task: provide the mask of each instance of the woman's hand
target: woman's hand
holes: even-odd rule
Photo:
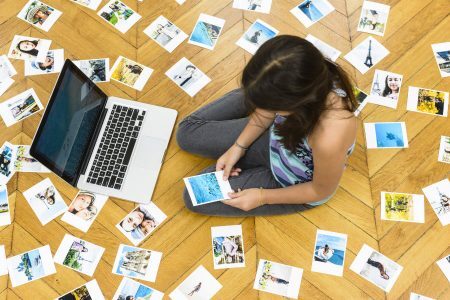
[[[239,188],[238,192],[228,193],[231,199],[222,201],[222,203],[238,208],[244,211],[248,211],[257,207],[261,206],[264,202],[262,198],[262,193],[260,189],[254,188],[250,188],[252,189],[248,189],[241,191]]]
[[[224,174],[223,178],[224,180],[228,180],[229,176],[238,176],[241,171],[240,167],[239,169],[234,167],[237,162],[245,155],[245,150],[234,145],[228,149],[217,161],[216,166],[216,171],[220,171],[223,170]]]

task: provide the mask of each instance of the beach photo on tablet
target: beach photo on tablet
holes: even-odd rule
[[[359,71],[364,74],[371,68],[378,63],[389,54],[389,51],[380,43],[375,39],[373,37],[369,36],[362,42],[343,57],[352,64]]]
[[[342,276],[343,274],[345,256],[347,240],[347,235],[323,230],[318,230],[316,235],[316,239],[313,258],[312,267],[312,272],[318,272],[338,276]]]
[[[91,281],[90,281],[83,285],[57,298],[57,300],[78,300],[76,299],[83,300],[103,300],[105,299],[98,284],[96,280],[95,279]]]
[[[168,77],[182,89],[190,96],[193,97],[205,86],[212,80],[206,75],[192,63],[184,57],[173,66],[165,73]]]
[[[167,19],[163,16],[159,16],[156,20],[149,25],[144,31],[145,34],[170,53],[184,41],[187,37],[189,36]]]
[[[222,288],[222,285],[201,265],[187,277],[169,296],[171,300],[205,299],[212,299],[215,294]]]
[[[0,276],[7,275],[8,273],[7,262],[5,250],[5,246],[4,245],[0,245]]]
[[[397,221],[410,222],[423,223],[425,222],[424,209],[424,195],[389,192],[385,192],[381,191],[381,219],[384,220]]]
[[[113,273],[119,275],[153,282],[155,281],[159,266],[162,256],[161,252],[152,251],[140,248],[121,244],[119,247],[113,267]]]
[[[47,245],[15,256],[7,258],[7,264],[9,276],[13,288],[52,274],[57,273],[53,262],[51,250],[49,245]]]
[[[408,148],[408,141],[406,131],[406,127],[404,122],[380,122],[378,123],[364,123],[366,139],[367,149],[383,148]]]
[[[167,217],[153,202],[149,202],[151,203],[145,205],[143,204],[140,205],[133,210],[119,222],[116,226],[128,239],[131,242],[136,246],[148,237]]]
[[[64,49],[58,49],[56,50],[52,50],[48,51],[44,62],[30,61],[25,61],[25,71],[24,69],[25,76],[36,75],[41,75],[45,74],[58,73],[62,70],[64,63]]]
[[[225,226],[211,227],[212,242],[214,266],[215,269],[245,267],[244,248],[242,232],[242,225],[233,225],[231,226]]]
[[[307,28],[314,24],[336,9],[326,0],[307,0],[302,2],[297,6],[293,8],[290,12]]]
[[[222,19],[202,13],[200,15],[189,39],[189,43],[195,45],[206,48],[206,49],[213,50],[218,40],[220,34],[223,28],[225,21],[226,20]]]
[[[251,11],[263,13],[267,13],[266,14],[270,13],[271,6],[272,4],[272,0],[234,0],[233,3],[233,8]]]
[[[122,2],[118,0],[111,0],[97,13],[100,17],[124,34],[137,22],[141,19],[141,15],[140,15],[133,10]]]
[[[30,60],[34,60],[40,62],[44,62],[45,60],[51,44],[51,40],[35,38],[32,37],[16,35],[11,43],[11,45],[8,53],[8,57],[13,59]]]
[[[34,0],[30,0],[23,8],[19,13],[17,17],[47,32],[53,25],[60,16],[61,16],[62,12],[42,2]]]
[[[7,100],[0,104],[0,114],[6,126],[8,127],[30,116],[43,109],[43,106],[35,92],[33,88],[28,90]]]
[[[370,103],[381,105],[395,109],[397,107],[403,76],[399,74],[379,70],[375,70],[374,76],[371,89],[370,95],[368,99]]]
[[[154,69],[152,69],[129,59],[121,56],[119,56],[113,66],[111,70],[111,79],[115,80],[126,85],[138,90],[141,91],[147,82],[151,75]]]
[[[63,221],[75,227],[84,232],[87,232],[94,221],[98,215],[108,199],[108,196],[103,195],[86,191],[79,191],[75,198],[71,203],[68,208],[65,212],[61,219]]]
[[[351,270],[375,285],[387,292],[389,292],[395,283],[403,268],[403,267],[365,244],[364,244],[357,256],[350,267]]]
[[[440,146],[439,151],[438,157],[438,161],[446,163],[450,163],[450,136],[441,136]]]
[[[86,7],[93,10],[97,10],[99,5],[101,4],[102,0],[70,0],[75,3]]]
[[[161,292],[153,289],[136,281],[126,277],[124,277],[121,282],[115,294],[111,300],[129,300],[133,299],[152,300],[162,300],[164,294]]]
[[[15,151],[15,147],[11,144],[9,142],[5,142],[0,149],[0,185],[6,185],[11,177],[13,176],[15,172],[14,167],[14,160],[16,156]]]
[[[259,47],[267,41],[277,35],[279,31],[261,20],[257,19],[236,43],[237,45],[241,47],[245,50],[252,54],[255,54]]]
[[[357,87],[352,87],[352,90],[356,100],[358,104],[358,106],[354,113],[356,117],[357,116],[360,115],[359,114],[365,106],[367,102],[366,100],[368,96],[366,93]]]
[[[48,173],[51,171],[44,166],[29,154],[30,150],[30,145],[15,145],[15,152],[14,167],[15,171],[20,172],[29,172]]]
[[[442,77],[446,77],[450,76],[450,42],[444,42],[446,43],[432,44],[431,46],[438,66],[440,73]]]
[[[447,178],[443,180],[426,187],[422,189],[431,206],[436,214],[440,221],[443,226],[450,224],[450,182]]]
[[[444,274],[449,282],[450,282],[450,255],[447,255],[447,256],[443,258],[436,262],[441,270]]]
[[[73,61],[74,64],[87,76],[94,82],[108,82],[110,77],[109,72],[109,58],[98,58],[100,59],[95,59],[83,60]]]
[[[0,226],[5,226],[11,224],[11,217],[10,212],[8,195],[7,186],[5,185],[0,185]]]
[[[14,67],[11,63],[6,55],[1,55],[0,58],[0,79],[11,77],[17,74],[17,72]]]
[[[368,1],[364,1],[363,4],[359,21],[357,31],[365,32],[382,36],[384,35],[390,9],[390,6],[384,4]]]
[[[341,54],[341,52],[335,48],[326,43],[314,36],[310,34],[308,34],[305,39],[312,43],[324,56],[331,60],[335,62]]]
[[[407,110],[440,116],[447,117],[448,113],[449,99],[449,93],[447,92],[428,89],[424,88],[414,87],[410,86],[408,90]]]
[[[198,175],[192,177],[184,178],[184,181],[187,189],[194,206],[201,205],[213,202],[229,199],[228,193],[233,192],[230,185],[228,180],[226,181],[223,180],[223,171],[217,171],[219,172],[214,172]]]

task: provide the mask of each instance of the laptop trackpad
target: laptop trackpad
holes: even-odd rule
[[[150,166],[161,165],[162,161],[165,150],[165,142],[159,139],[154,138],[146,136],[140,136],[138,139],[137,149],[135,149],[135,153],[133,158],[132,158],[134,166],[143,168],[147,168]]]

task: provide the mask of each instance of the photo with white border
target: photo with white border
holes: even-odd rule
[[[65,61],[64,56],[64,49],[57,49],[55,50],[51,50],[47,52],[46,58],[44,62],[30,61],[24,61],[25,68],[24,69],[25,76],[40,75],[57,73],[61,72]]]
[[[407,110],[417,112],[443,117],[448,117],[449,93],[447,92],[417,87],[410,86],[408,90]]]
[[[361,13],[358,24],[357,31],[370,33],[376,35],[383,36],[385,32],[387,24],[388,17],[390,9],[390,6],[384,4],[368,1],[364,1],[362,6]]]
[[[436,61],[439,70],[442,77],[449,77],[450,75],[450,42],[444,42],[446,43],[433,44],[431,45]]]
[[[433,210],[436,214],[440,221],[443,226],[450,224],[450,205],[449,207],[450,199],[450,182],[447,178],[438,182],[428,186],[422,189],[422,190],[430,204]]]
[[[262,13],[269,14],[271,9],[272,1],[273,0],[234,0],[233,3],[233,8]]]
[[[398,74],[386,71],[379,70],[375,70],[374,77],[372,82],[371,91],[368,100],[369,103],[385,106],[391,108],[396,109],[398,103],[403,79],[403,75]]]
[[[0,96],[2,96],[9,88],[15,82],[16,81],[9,77],[3,77],[5,78],[0,78]]]
[[[441,136],[440,147],[439,149],[438,160],[440,162],[446,163],[450,163],[450,136]]]
[[[6,185],[15,173],[14,165],[14,161],[16,157],[16,152],[15,154],[16,148],[12,144],[8,142],[4,142],[4,143],[0,148],[0,161],[2,161],[2,164],[0,170],[0,185]]]
[[[10,210],[8,193],[6,185],[0,185],[0,226],[4,226],[12,224],[11,223],[11,214]]]
[[[109,58],[99,58],[97,59],[93,59],[73,61],[74,64],[87,76],[94,82],[110,82],[110,71]]]
[[[52,42],[51,40],[37,38],[25,36],[15,35],[13,40],[12,40],[10,48],[8,52],[8,58],[26,60],[34,60],[38,62],[44,62],[49,49]]]
[[[267,41],[275,37],[279,32],[278,30],[258,18],[241,37],[235,44],[254,55],[259,48]]]
[[[189,39],[188,43],[205,48],[210,50],[214,49],[216,45],[225,23],[225,20],[216,17],[201,13],[196,23]]]
[[[185,178],[184,179],[185,184],[190,196],[192,202],[194,206],[230,199],[228,193],[234,192],[233,191],[228,180],[227,181],[223,180],[223,171],[218,171]]]
[[[355,85],[352,89],[356,100],[359,105],[353,114],[357,117],[363,109],[367,103],[368,94],[363,91],[357,87]]]
[[[17,16],[20,19],[28,23],[33,25],[38,28],[48,32],[57,20],[62,14],[62,12],[40,1],[34,0],[30,0],[22,9]]]
[[[101,0],[70,0],[73,2],[80,5],[96,11],[101,3],[103,1]]]
[[[30,145],[15,145],[15,152],[16,156],[14,162],[14,168],[16,172],[24,172],[45,173],[50,173],[51,171],[30,155]]]
[[[113,300],[139,299],[163,300],[164,293],[126,277],[124,277],[121,282],[117,290],[112,299]]]
[[[390,53],[382,44],[372,37],[370,36],[363,41],[348,53],[344,57],[347,61],[351,63],[358,71],[364,74],[383,59]]]
[[[409,300],[435,300],[434,298],[430,298],[419,294],[413,293],[411,293],[410,296]]]
[[[343,276],[347,239],[347,235],[345,234],[322,230],[317,230],[314,252],[311,271],[337,276]]]
[[[77,288],[59,297],[54,299],[55,300],[78,299],[100,300],[104,300],[105,299],[97,282],[96,279],[94,279],[81,286],[77,287]]]
[[[44,108],[33,88],[31,88],[1,103],[0,104],[0,114],[6,126],[9,127],[33,115]]]
[[[424,195],[393,192],[386,192],[382,191],[380,200],[381,206],[381,220],[393,221],[406,222],[423,223],[425,222]]]
[[[233,225],[229,226],[223,226],[211,227],[212,243],[212,250],[214,266],[214,269],[236,268],[245,267],[245,259],[244,244],[241,225]]]
[[[98,11],[97,15],[101,17],[105,21],[112,26],[124,34],[135,24],[143,17],[122,2],[118,0],[111,0],[100,10]]]
[[[404,122],[378,122],[376,123],[364,123],[367,149],[388,148],[408,148],[408,141],[406,129],[406,126]]]
[[[289,11],[306,27],[308,28],[335,10],[331,3],[326,0],[305,0],[298,5]]]
[[[116,81],[133,88],[141,92],[154,70],[134,61],[124,57],[119,56],[115,62],[111,70],[110,74],[110,78]]]
[[[161,15],[147,27],[143,32],[159,45],[163,48],[171,54],[184,40],[188,38],[188,35],[179,28],[165,17]]]
[[[304,38],[313,44],[324,56],[334,62],[338,59],[342,52],[335,48],[321,40],[314,36],[310,34],[309,34]]]
[[[17,72],[13,65],[12,65],[10,61],[6,55],[1,55],[0,58],[0,80],[2,79],[11,77],[17,74]]]
[[[6,275],[8,274],[7,261],[6,257],[5,246],[4,245],[0,245],[0,276]]]
[[[215,294],[222,288],[222,286],[219,281],[217,281],[215,277],[210,274],[207,269],[201,265],[195,270],[169,295],[170,299],[174,300],[203,299],[212,299]]]
[[[450,255],[447,255],[447,256],[441,259],[436,262],[439,267],[444,274],[448,281],[450,282]]]
[[[190,96],[193,97],[204,87],[212,80],[197,67],[185,57],[182,58],[164,74],[168,77],[178,86]]]

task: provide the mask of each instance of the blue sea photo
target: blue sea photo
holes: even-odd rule
[[[39,249],[34,250],[24,254],[20,255],[20,261],[16,267],[15,271],[25,276],[27,281],[29,281],[43,277],[45,273],[41,258]]]
[[[134,297],[133,299],[150,299],[153,292],[154,291],[150,288],[130,279],[128,279],[126,284],[123,287],[120,293],[119,299],[130,299],[132,298],[126,298],[131,296]]]
[[[404,147],[405,143],[404,142],[404,138],[402,128],[402,123],[375,123],[375,131],[376,135],[377,147],[383,148],[384,147]]]
[[[276,32],[270,29],[259,22],[255,22],[247,32],[246,31],[245,39],[253,44],[260,45],[264,43],[268,40],[276,36]]]
[[[315,254],[321,248],[325,247],[326,245],[335,251],[328,261],[329,262],[342,267],[344,261],[346,244],[346,239],[342,237],[324,234],[317,234],[317,241],[315,247]]]
[[[213,47],[215,43],[216,42],[221,29],[221,27],[201,21],[196,24],[191,37],[190,40],[210,47]]]
[[[309,19],[313,22],[317,21],[323,17],[323,15],[320,10],[320,7],[317,5],[320,5],[319,1],[311,0],[307,0],[300,4],[298,7]]]
[[[116,272],[125,276],[134,277],[144,276],[148,265],[151,252],[143,249],[129,246],[123,246],[121,256],[119,262],[117,266]],[[140,261],[138,269],[133,268],[138,265],[134,263],[138,260]],[[143,257],[148,255],[148,259]]]
[[[225,198],[222,192],[217,178],[214,172],[188,178],[189,183],[195,196],[195,199],[198,204],[202,204],[224,199]]]

